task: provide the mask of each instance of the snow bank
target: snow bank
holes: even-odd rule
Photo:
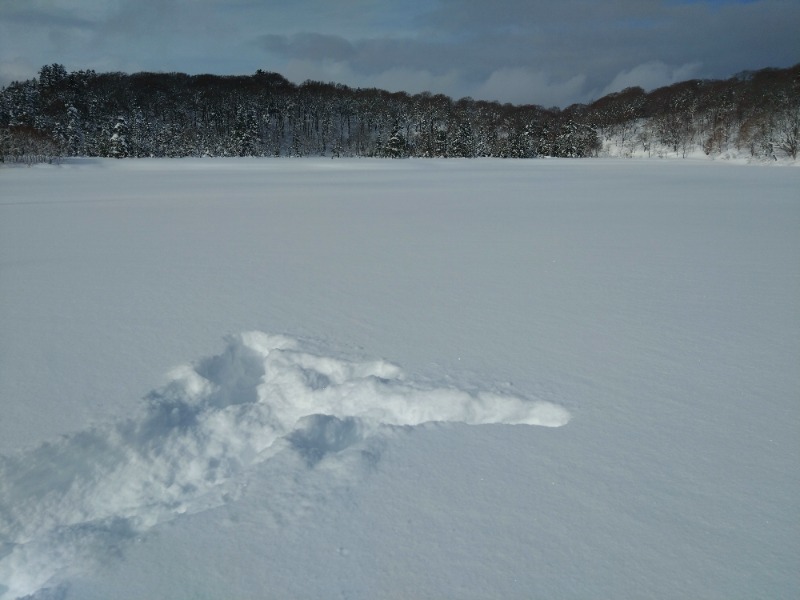
[[[470,392],[409,379],[398,366],[383,361],[357,362],[311,353],[295,340],[254,331],[230,337],[224,353],[174,370],[166,386],[147,395],[146,408],[136,418],[80,432],[0,461],[0,580],[4,599],[33,593],[62,573],[102,558],[160,522],[220,505],[236,495],[246,469],[283,451],[297,452],[309,468],[384,432],[387,426],[412,426],[434,421],[460,422],[474,425],[498,423],[560,427],[569,421],[568,411],[554,404],[483,392]]]

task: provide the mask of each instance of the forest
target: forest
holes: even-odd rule
[[[587,157],[607,155],[684,156],[699,149],[709,156],[732,152],[762,159],[797,158],[800,129],[800,64],[784,69],[769,68],[745,72],[724,80],[689,80],[647,92],[634,86],[591,102],[563,108],[508,104],[464,98],[456,100],[441,94],[392,92],[312,81],[296,85],[277,73],[261,71],[244,76],[192,75],[180,73],[67,71],[62,64],[43,65],[35,79],[13,82],[0,90],[0,162],[53,162],[67,156],[116,157],[258,156],[467,157],[533,158],[538,157]]]

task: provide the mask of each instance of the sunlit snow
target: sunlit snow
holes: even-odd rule
[[[793,166],[760,166],[696,160],[398,160],[265,159],[105,160],[71,159],[60,165],[0,170],[0,598],[488,598],[672,598],[793,597],[800,588],[800,481],[797,464],[800,448],[800,170]]]

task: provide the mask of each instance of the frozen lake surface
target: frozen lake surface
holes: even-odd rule
[[[0,598],[214,598],[793,598],[800,587],[800,169],[702,161],[258,159],[75,160],[56,167],[0,168]]]

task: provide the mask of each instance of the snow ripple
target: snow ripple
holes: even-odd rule
[[[168,384],[148,395],[145,409],[135,418],[78,433],[14,456],[0,457],[0,599],[29,595],[64,579],[79,566],[119,553],[122,545],[160,522],[220,505],[237,495],[247,469],[283,451],[297,452],[309,469],[386,431],[387,426],[412,426],[435,421],[461,422],[475,425],[497,423],[558,427],[567,423],[570,414],[558,405],[491,393],[476,393],[409,380],[399,367],[384,361],[354,362],[308,352],[293,338],[250,332],[230,337],[224,353],[172,371]]]

